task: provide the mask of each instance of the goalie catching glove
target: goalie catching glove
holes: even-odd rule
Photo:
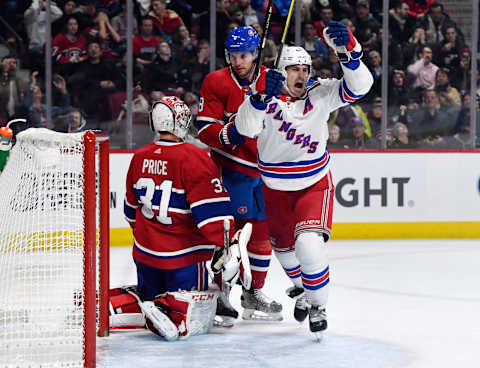
[[[359,61],[363,54],[362,49],[360,44],[353,35],[350,29],[342,23],[331,21],[323,31],[323,35],[326,42],[330,47],[334,49],[341,63],[350,69],[354,70],[358,68],[360,62]]]

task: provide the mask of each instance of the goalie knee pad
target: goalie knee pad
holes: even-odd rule
[[[323,306],[326,304],[328,297],[329,271],[328,260],[326,248],[322,234],[317,232],[306,232],[298,235],[295,243],[296,255],[301,265],[302,279],[302,283],[305,290],[307,299],[310,303]]]

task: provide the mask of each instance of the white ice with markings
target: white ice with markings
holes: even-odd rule
[[[211,334],[191,337],[187,340],[166,342],[147,331],[131,332],[114,332],[107,338],[98,338],[97,366],[102,367],[233,367],[250,368],[263,367],[381,368],[392,367],[425,368],[478,367],[480,360],[477,350],[480,345],[480,266],[480,240],[413,240],[381,241],[333,241],[328,243],[331,271],[330,299],[327,309],[329,327],[321,342],[317,344],[315,336],[308,331],[308,319],[301,325],[293,319],[293,301],[286,296],[285,290],[290,284],[277,261],[273,260],[264,290],[267,295],[281,302],[284,307],[284,321],[277,323],[267,323],[238,320],[234,328],[228,329],[214,328]],[[112,286],[128,285],[137,282],[130,247],[112,248],[111,263]],[[240,289],[237,285],[232,291],[231,302],[241,312],[239,297]]]

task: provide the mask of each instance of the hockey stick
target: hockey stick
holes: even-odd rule
[[[268,2],[267,9],[264,26],[263,29],[263,33],[261,38],[260,47],[257,58],[257,63],[255,67],[253,77],[254,75],[254,80],[258,77],[260,69],[262,62],[263,53],[270,28],[270,24],[273,7],[273,0],[269,0]]]
[[[224,227],[224,253],[223,258],[224,256],[224,263],[225,261],[226,263],[229,258],[230,235],[230,223],[228,219],[224,219],[223,223]],[[228,299],[229,292],[231,285],[223,280],[222,292],[223,291],[227,297]]]
[[[275,69],[279,68],[278,67],[279,61],[281,57],[283,47],[285,43],[291,18],[293,12],[295,1],[296,0],[291,0],[289,10],[284,28],[281,39],[280,46],[275,63]]]

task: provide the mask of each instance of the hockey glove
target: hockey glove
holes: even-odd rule
[[[211,268],[213,273],[216,274],[220,272],[235,268],[237,266],[238,268],[239,259],[236,259],[240,257],[237,250],[238,246],[238,241],[242,230],[238,230],[233,237],[230,242],[229,249],[229,258],[225,261],[225,248],[216,246],[211,262]]]
[[[255,94],[251,96],[251,102],[253,106],[259,110],[265,110],[267,105],[272,99],[272,97],[280,95],[285,79],[285,77],[279,72],[275,70],[271,69],[266,72],[265,89],[264,94]]]
[[[220,142],[227,148],[234,149],[239,146],[245,143],[245,139],[238,131],[233,122],[227,124],[220,130],[219,137]]]
[[[330,47],[334,49],[341,63],[348,68],[353,70],[357,69],[360,63],[359,60],[363,55],[361,45],[355,38],[349,28],[342,23],[331,21],[326,28],[324,28],[323,34],[326,42]]]

